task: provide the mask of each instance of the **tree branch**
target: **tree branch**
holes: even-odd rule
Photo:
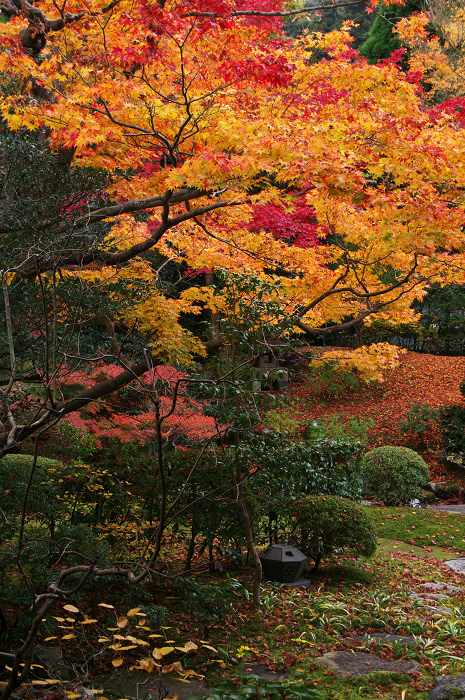
[[[135,200],[92,211],[87,215],[76,220],[74,227],[76,231],[91,224],[128,213],[163,207],[163,221],[152,235],[143,241],[119,252],[113,252],[98,248],[82,250],[59,251],[54,255],[34,255],[26,259],[21,265],[11,270],[21,279],[33,279],[40,273],[50,270],[58,263],[60,267],[77,265],[85,266],[95,262],[100,262],[109,266],[120,265],[149,250],[155,246],[167,230],[172,228],[182,222],[205,214],[220,208],[243,205],[244,201],[225,201],[221,200],[190,210],[170,219],[167,215],[169,205],[205,196],[209,192],[196,190],[180,190],[173,193],[169,192],[162,196],[140,200]],[[53,229],[50,233],[58,234],[69,228],[69,224],[64,224],[57,229]]]
[[[11,451],[16,445],[45,427],[54,421],[85,406],[91,402],[116,391],[148,371],[149,367],[145,360],[128,368],[115,377],[103,381],[85,390],[69,401],[63,401],[57,404],[54,409],[47,407],[36,420],[29,424],[18,426],[14,443],[8,443],[9,432],[0,432],[0,459]]]
[[[286,11],[277,11],[241,10],[233,11],[229,14],[233,17],[251,17],[255,16],[260,17],[280,17],[295,16],[301,14],[306,14],[319,11],[338,9],[339,7],[343,7],[359,5],[370,5],[366,0],[352,0],[348,2],[321,5],[317,6],[308,6],[298,9]],[[183,17],[219,17],[220,15],[214,12],[192,11],[183,14]]]

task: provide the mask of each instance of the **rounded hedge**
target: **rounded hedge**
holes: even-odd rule
[[[313,559],[315,563],[313,571],[317,570],[321,558],[338,550],[348,551],[353,554],[369,557],[375,553],[377,543],[375,527],[363,506],[347,499],[337,496],[321,495],[307,497],[297,502],[294,510],[296,540],[296,544],[305,554]]]
[[[362,459],[359,466],[361,475],[372,494],[383,501],[386,505],[391,506],[406,503],[418,496],[423,485],[428,482],[430,478],[428,465],[418,453],[406,447],[392,446],[384,446],[372,450],[366,453]]]

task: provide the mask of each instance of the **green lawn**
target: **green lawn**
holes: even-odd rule
[[[398,541],[425,548],[440,547],[458,556],[465,552],[465,516],[446,512],[411,508],[387,508],[370,506],[370,515],[375,523],[379,537]]]

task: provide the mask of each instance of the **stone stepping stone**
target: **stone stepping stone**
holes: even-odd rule
[[[245,664],[244,671],[240,674],[243,676],[251,675],[255,675],[266,680],[274,681],[278,681],[282,678],[288,678],[290,674],[283,672],[279,672],[269,671],[266,665],[262,664],[250,663],[252,664]]]
[[[338,675],[342,677],[364,676],[374,672],[387,671],[405,673],[412,673],[417,671],[422,667],[418,663],[412,660],[400,660],[388,661],[381,659],[378,655],[361,652],[339,652],[329,652],[315,660],[326,665]]]
[[[439,511],[444,511],[459,514],[465,514],[465,505],[460,505],[427,505],[427,509]]]
[[[435,678],[436,686],[431,691],[429,695],[429,700],[452,700],[465,700],[465,674],[460,674],[453,676],[439,677]]]
[[[450,568],[457,573],[461,574],[465,574],[465,558],[456,558],[458,559],[447,560],[443,562]]]
[[[424,588],[430,591],[440,591],[447,595],[459,595],[463,593],[464,589],[456,586],[440,582],[427,582],[420,585],[419,588]]]
[[[450,596],[442,593],[429,593],[425,592],[423,593],[410,593],[409,596],[410,599],[420,599],[425,600],[431,602],[437,602],[444,601],[450,599]]]

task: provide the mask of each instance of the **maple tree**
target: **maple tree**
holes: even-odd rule
[[[5,178],[5,207],[20,202],[25,218],[2,217],[2,289],[6,323],[2,338],[2,411],[1,456],[32,435],[37,437],[53,423],[149,374],[148,398],[155,414],[155,448],[161,466],[163,397],[154,385],[154,369],[166,363],[187,363],[206,350],[203,341],[182,326],[183,313],[235,313],[218,283],[191,286],[175,296],[163,283],[163,270],[169,263],[215,274],[252,274],[268,285],[261,298],[274,303],[278,288],[283,311],[282,328],[320,336],[377,317],[404,320],[414,317],[410,305],[429,280],[463,282],[464,176],[461,153],[462,132],[452,120],[432,120],[419,95],[419,74],[405,74],[393,58],[371,67],[350,48],[350,25],[328,35],[310,34],[292,42],[279,31],[284,5],[278,0],[175,2],[69,0],[60,7],[48,0],[36,7],[23,0],[2,0],[11,21],[1,26],[0,69],[6,79],[0,98],[4,143],[12,143]],[[11,681],[2,694],[5,699],[22,676],[20,661],[29,659],[40,619],[55,603],[49,591],[34,598],[39,613],[17,657]],[[116,574],[135,584],[144,579],[159,551],[165,513],[161,513],[153,548],[135,569],[118,568]],[[54,595],[67,596],[69,576],[115,575],[115,568],[101,569],[87,562],[60,572],[53,584]],[[56,166],[71,177],[68,190],[38,190]],[[42,390],[35,404],[27,392],[27,381],[40,382]],[[30,143],[39,141],[16,162],[17,145]],[[40,178],[33,168],[37,153],[45,164]],[[80,381],[68,391],[65,381],[77,373]],[[22,185],[16,163],[24,163]],[[243,296],[250,308],[253,296]]]
[[[463,100],[465,69],[465,59],[463,47],[463,23],[465,7],[462,1],[447,2],[443,0],[436,0],[428,4],[427,11],[415,13],[411,18],[406,18],[399,23],[396,29],[398,35],[409,48],[411,70],[423,75],[423,98],[434,105],[431,111],[432,118],[436,120],[442,116],[451,118],[463,127]]]
[[[10,81],[1,98],[2,117],[10,130],[46,130],[49,147],[67,156],[72,169],[90,168],[107,172],[107,183],[61,204],[62,215],[43,222],[41,230],[21,239],[11,230],[4,268],[4,297],[7,308],[14,289],[25,288],[41,318],[33,330],[47,344],[46,324],[57,342],[48,342],[49,370],[43,375],[44,358],[34,366],[50,390],[38,419],[17,422],[12,412],[5,408],[4,451],[53,420],[120,387],[158,363],[188,361],[205,347],[182,327],[182,315],[215,308],[211,287],[198,285],[173,296],[161,285],[161,267],[150,257],[155,250],[166,261],[199,270],[250,271],[263,278],[280,279],[289,327],[318,336],[380,316],[405,320],[414,316],[410,306],[428,279],[462,281],[463,173],[457,140],[463,137],[452,122],[432,122],[418,94],[417,76],[403,73],[393,60],[371,67],[350,48],[350,27],[325,35],[307,35],[294,42],[280,32],[281,16],[288,11],[279,1],[186,3],[68,2],[58,11],[52,1],[37,8],[23,0],[3,1],[10,22],[1,26],[3,41],[0,68]],[[61,331],[73,328],[75,338],[69,341],[80,364],[93,353],[77,352],[76,330],[92,326],[100,326],[100,350],[123,364],[120,375],[96,384],[74,400],[58,400],[63,362],[52,359]],[[70,307],[77,289],[88,305],[73,316]],[[18,377],[15,344],[4,343]],[[15,378],[3,391],[7,405]]]

